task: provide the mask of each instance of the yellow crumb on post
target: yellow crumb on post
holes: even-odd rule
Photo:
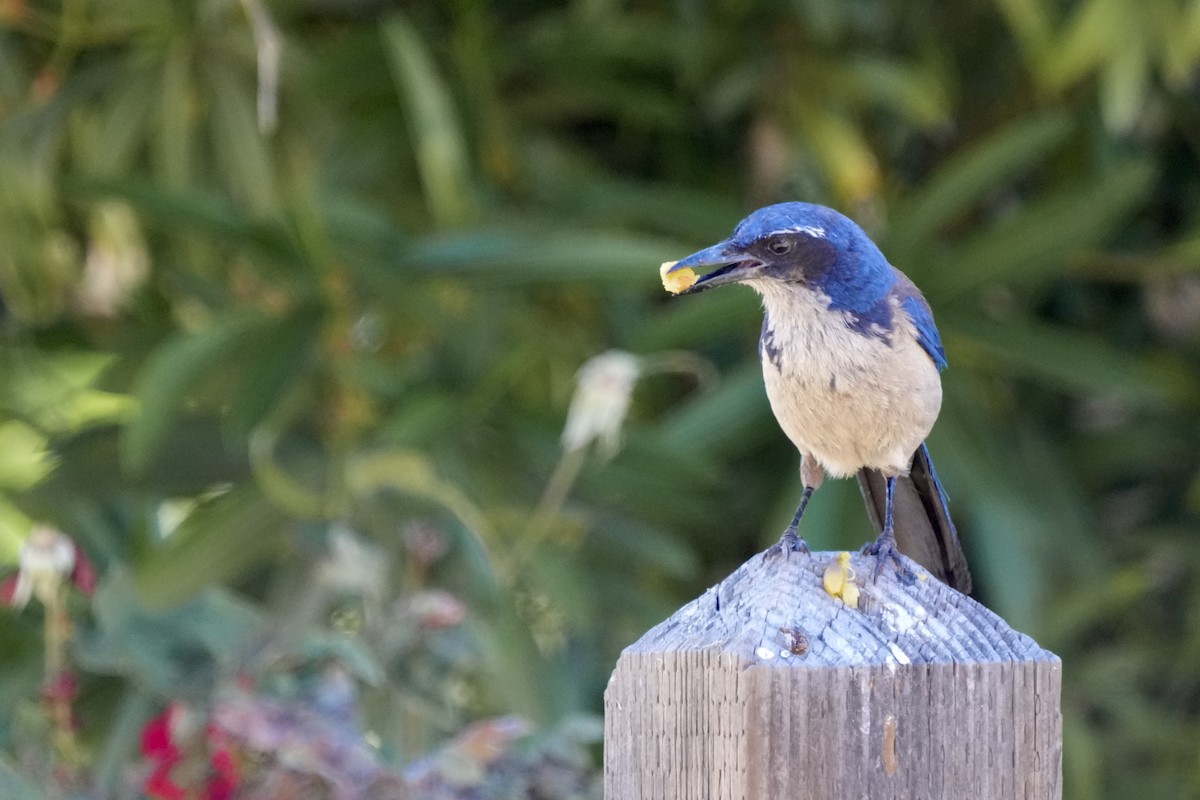
[[[827,593],[834,597],[840,597],[843,588],[845,584],[846,574],[840,563],[840,553],[839,558],[828,564],[823,573],[823,584]]]
[[[678,261],[669,261],[662,264],[660,268],[660,275],[664,288],[672,294],[677,294],[686,290],[696,283],[697,279],[696,273],[691,268],[685,268],[673,273],[668,272]]]
[[[858,608],[859,598],[859,589],[856,582],[851,578],[844,587],[841,596],[846,605],[852,608]]]
[[[828,564],[823,574],[823,584],[825,589],[831,596],[842,600],[849,606],[857,609],[860,593],[855,578],[855,573],[850,564],[851,553],[844,551],[837,554],[835,560]]]

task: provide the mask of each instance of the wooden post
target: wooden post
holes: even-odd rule
[[[825,591],[822,576],[837,554],[757,556],[622,652],[605,696],[605,796],[611,800],[842,800],[846,798],[1044,799],[1061,798],[1061,661],[978,603],[944,585],[906,558],[907,576],[888,564],[875,582],[869,579],[876,560],[856,555],[850,560],[862,592],[856,609]]]

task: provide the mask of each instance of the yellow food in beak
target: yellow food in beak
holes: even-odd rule
[[[828,594],[843,601],[852,608],[857,608],[860,594],[854,570],[850,565],[850,553],[842,552],[837,555],[836,559],[827,566],[823,574],[823,585]]]
[[[697,280],[697,276],[693,269],[687,268],[682,269],[674,273],[667,273],[678,261],[669,261],[662,264],[660,268],[660,275],[664,288],[672,294],[678,294],[686,290],[695,284]]]

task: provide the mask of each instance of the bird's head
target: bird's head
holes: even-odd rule
[[[824,292],[837,300],[869,295],[874,299],[886,292],[894,279],[884,256],[856,223],[833,209],[809,203],[789,202],[761,208],[742,220],[729,238],[678,261],[668,272],[689,268],[704,273],[684,295],[732,283],[745,283],[762,291],[770,281],[802,285]]]

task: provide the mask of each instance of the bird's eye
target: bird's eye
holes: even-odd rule
[[[784,255],[790,252],[794,246],[791,240],[783,238],[776,238],[770,240],[767,244],[767,249],[772,253],[776,255]]]

